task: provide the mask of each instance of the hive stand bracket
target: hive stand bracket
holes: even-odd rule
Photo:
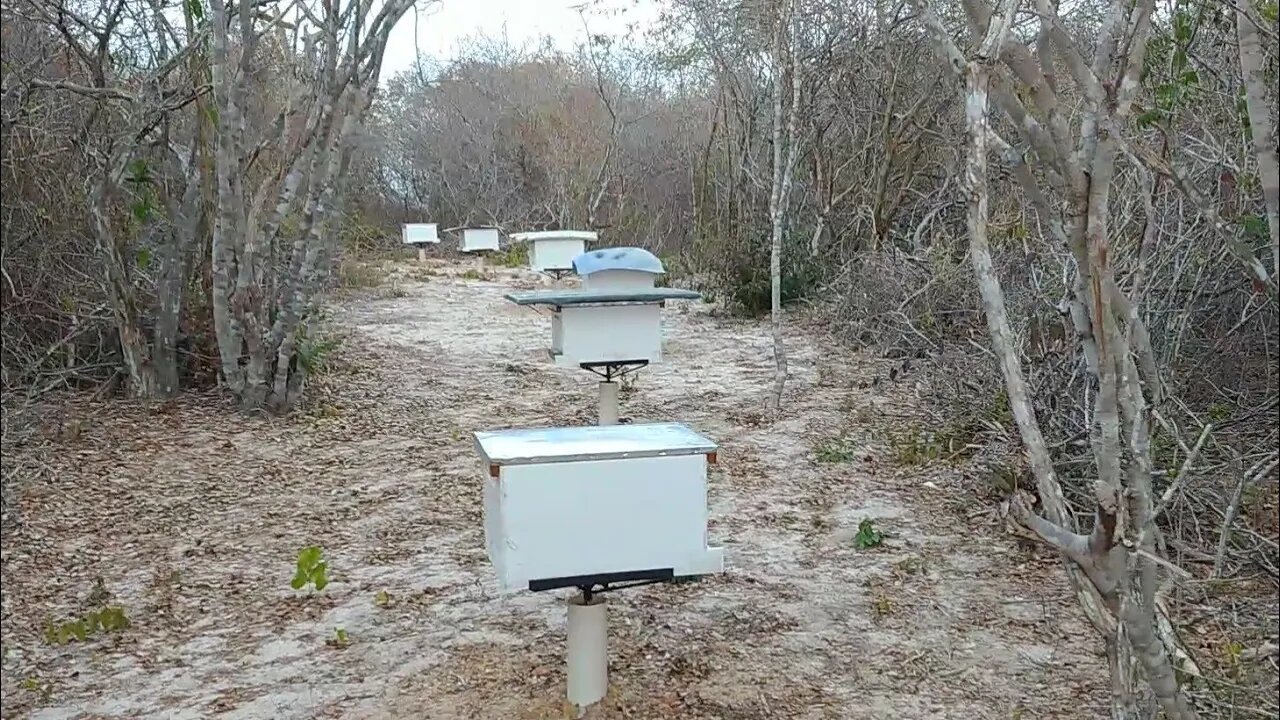
[[[635,372],[649,364],[649,360],[631,360],[629,361],[614,361],[581,363],[580,367],[600,376],[607,382],[611,382],[616,378],[620,378],[630,373]]]
[[[592,596],[603,593],[667,582],[688,582],[698,580],[698,575],[676,576],[671,568],[623,572],[583,576],[531,580],[528,584],[529,590],[535,592],[571,587],[575,587],[583,593],[584,600],[589,602]]]

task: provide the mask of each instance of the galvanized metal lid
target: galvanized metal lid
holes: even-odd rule
[[[477,453],[490,465],[518,465],[703,454],[715,453],[717,446],[714,442],[679,423],[650,423],[606,426],[532,428],[479,432],[474,434]]]
[[[664,274],[665,270],[660,260],[649,251],[635,247],[621,247],[588,251],[574,258],[573,263],[574,270],[580,277],[596,272],[610,270],[617,270],[643,272],[653,274]]]

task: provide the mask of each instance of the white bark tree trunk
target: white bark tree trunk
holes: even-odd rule
[[[1256,24],[1260,22],[1250,0],[1234,0],[1239,58],[1244,84],[1246,107],[1266,210],[1273,264],[1271,272],[1272,278],[1280,278],[1280,159],[1277,155],[1275,133],[1266,99],[1267,89],[1264,72],[1266,60]]]
[[[223,379],[244,407],[283,411],[294,405],[304,384],[307,366],[298,359],[298,344],[306,335],[306,324],[324,284],[330,259],[335,255],[348,172],[357,136],[376,89],[382,58],[391,29],[413,4],[413,0],[390,0],[376,7],[371,0],[316,4],[305,11],[305,19],[289,27],[297,35],[285,45],[300,47],[298,81],[272,123],[263,129],[249,126],[245,86],[252,74],[261,37],[286,31],[281,19],[259,14],[252,17],[232,13],[224,0],[211,0],[213,92],[216,109],[217,206],[213,236],[213,306]],[[278,147],[280,160],[273,172],[251,171],[263,147]],[[287,216],[297,218],[294,238],[284,250],[282,228]],[[233,62],[232,46],[240,56]]]
[[[1160,386],[1140,316],[1115,283],[1109,255],[1108,202],[1120,132],[1136,91],[1153,3],[1143,0],[1131,13],[1123,1],[1113,3],[1091,68],[1086,66],[1078,47],[1068,38],[1048,0],[1037,0],[1043,42],[1056,45],[1086,97],[1078,144],[1070,141],[1053,85],[1021,42],[1005,39],[1019,0],[1006,0],[994,11],[979,0],[965,0],[971,28],[984,35],[972,60],[966,59],[935,15],[919,0],[920,14],[949,66],[964,85],[969,148],[966,176],[970,253],[994,350],[999,360],[1011,406],[1049,521],[1034,513],[1025,498],[1015,494],[1009,505],[1012,516],[1062,553],[1082,606],[1107,643],[1113,682],[1112,716],[1117,720],[1133,720],[1147,715],[1135,680],[1140,666],[1157,703],[1170,719],[1196,718],[1174,676],[1157,615],[1149,447],[1145,391],[1158,399]],[[1072,312],[1087,363],[1097,383],[1092,440],[1097,471],[1095,525],[1088,535],[1075,534],[1028,392],[987,238],[987,154],[997,148],[1011,161],[1032,203],[1077,259],[1076,300]],[[1066,193],[1065,217],[1058,217],[1016,150],[992,130],[987,107],[993,93],[1029,144],[1036,148],[1057,190]],[[1046,130],[1010,89],[1012,79],[1022,81],[1050,125]],[[1110,82],[1115,94],[1104,93],[1100,79],[1118,65],[1122,74]],[[1127,55],[1117,51],[1120,36],[1131,38]],[[1013,78],[996,71],[997,59],[1006,64]]]
[[[770,252],[770,291],[771,323],[775,364],[775,376],[769,405],[775,410],[779,410],[788,374],[782,310],[782,284],[783,238],[786,227],[788,202],[798,151],[797,118],[801,94],[798,55],[798,0],[785,0],[780,6],[774,32],[772,53],[774,77],[773,98],[773,179],[770,198],[771,233]],[[790,106],[784,122],[784,97],[788,75],[790,79]],[[785,22],[789,39],[785,52],[783,36]]]

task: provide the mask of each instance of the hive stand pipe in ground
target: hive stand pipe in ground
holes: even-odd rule
[[[599,417],[598,424],[602,426],[618,424],[619,412],[619,384],[611,381],[601,381],[599,385]]]
[[[567,680],[567,700],[574,706],[578,717],[582,717],[588,707],[597,703],[605,697],[608,684],[607,653],[607,624],[605,598],[598,594],[587,596],[582,592],[568,599],[568,628],[567,635],[568,657]]]

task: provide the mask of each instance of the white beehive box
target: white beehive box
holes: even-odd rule
[[[662,348],[661,307],[666,300],[695,300],[701,297],[699,293],[682,289],[653,287],[653,279],[662,272],[661,263],[649,252],[635,248],[617,248],[584,253],[573,260],[574,270],[584,278],[584,288],[511,293],[505,297],[520,305],[541,305],[552,307],[552,335],[550,352],[556,364],[563,367],[594,367],[612,365],[640,365],[660,361]]]
[[[678,423],[647,424],[511,430],[475,433],[476,447],[484,466],[484,524],[486,548],[503,590],[542,589],[638,579],[664,579],[722,572],[724,551],[707,544],[707,466],[715,460],[716,444]]]
[[[688,290],[669,288],[640,288],[632,290],[601,290],[573,289],[511,293],[506,298],[520,305],[544,305],[552,308],[550,353],[556,365],[570,368],[615,365],[641,365],[660,361],[662,356],[661,310],[663,301],[676,299],[695,300],[700,298],[700,294]]]
[[[402,225],[402,240],[405,245],[416,245],[435,244],[439,243],[439,239],[437,229],[437,224],[433,223],[418,223],[414,224],[406,224]]]
[[[460,250],[464,252],[493,251],[499,250],[499,228],[487,227],[461,229]]]
[[[520,233],[512,234],[511,239],[517,242],[526,242],[529,246],[529,265],[531,269],[540,272],[568,271],[573,269],[573,260],[585,251],[586,243],[595,241],[599,238],[595,232],[558,230]]]
[[[653,363],[661,360],[661,338],[660,307],[659,303],[598,303],[561,306],[552,316],[552,336],[551,353],[557,365],[568,367],[580,367],[584,365]]]

